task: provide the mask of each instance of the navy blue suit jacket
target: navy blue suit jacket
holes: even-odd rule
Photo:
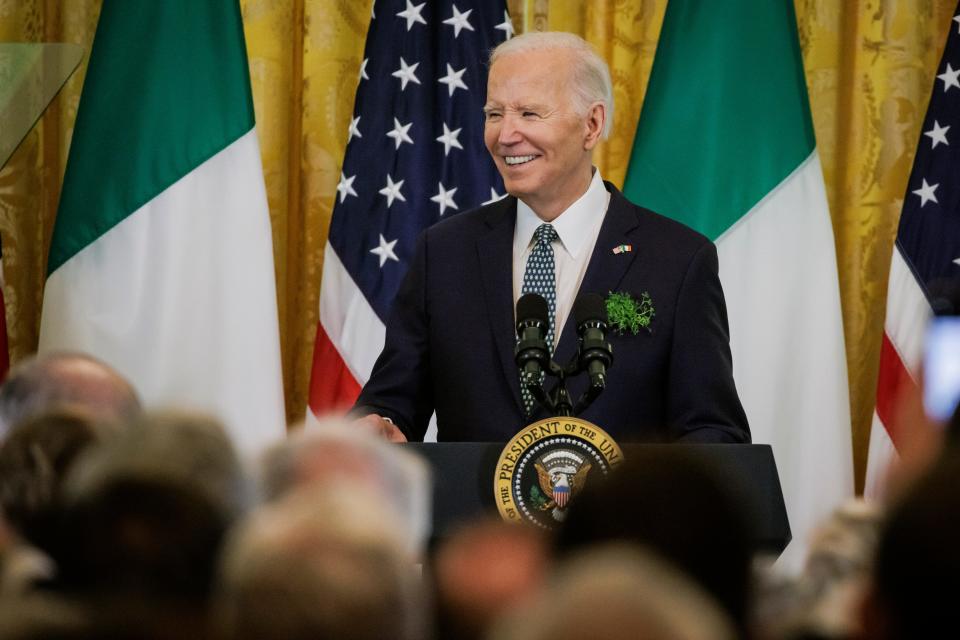
[[[513,361],[516,341],[513,298],[512,251],[517,199],[509,197],[433,225],[421,235],[408,273],[395,299],[387,325],[385,346],[357,402],[357,413],[376,413],[391,418],[411,441],[422,440],[432,412],[437,411],[439,441],[506,441],[529,422],[548,417],[539,407],[531,420],[524,417],[518,370]],[[749,428],[733,381],[728,326],[715,246],[707,238],[678,223],[631,203],[609,182],[610,203],[579,292],[610,293],[649,294],[656,312],[648,332],[607,335],[615,355],[604,393],[579,417],[597,424],[621,442],[650,441],[750,442]],[[576,353],[577,337],[572,313],[562,330],[553,360],[565,365]],[[585,374],[567,382],[574,403],[586,386]],[[631,252],[612,253],[617,245],[631,245]]]

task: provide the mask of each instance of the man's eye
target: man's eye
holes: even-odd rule
[[[490,111],[486,113],[486,120],[490,121],[491,120],[498,120],[501,116],[500,112]]]
[[[538,117],[538,113],[531,111],[525,111],[521,113],[524,118],[533,118]]]

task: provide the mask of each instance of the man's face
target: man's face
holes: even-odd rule
[[[570,72],[574,55],[565,49],[549,49],[510,54],[498,59],[489,72],[487,98],[485,109],[485,144],[503,178],[507,192],[525,201],[542,219],[552,220],[584,193],[591,178],[591,150],[598,140],[603,123],[602,107],[593,107],[587,115],[579,113],[573,99]]]

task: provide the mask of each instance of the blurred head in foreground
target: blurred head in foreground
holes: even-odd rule
[[[193,603],[203,603],[209,592],[217,556],[226,530],[246,507],[247,493],[240,465],[223,427],[215,420],[195,414],[170,412],[144,415],[121,433],[80,459],[70,476],[65,497],[63,539],[57,542],[55,555],[64,587],[82,594],[161,598]]]
[[[892,640],[897,639],[942,637],[945,629],[957,629],[960,623],[956,605],[960,598],[957,577],[960,573],[960,493],[960,458],[948,450],[891,505],[887,518],[881,529],[875,564],[873,589],[864,609],[864,624],[867,637]]]
[[[538,595],[549,565],[547,539],[540,531],[523,524],[512,524],[499,519],[485,519],[466,526],[441,543],[433,558],[433,576],[435,584],[440,637],[455,637],[462,640],[482,637],[492,622],[507,609],[523,603]]]
[[[688,452],[665,447],[654,451],[636,454],[603,482],[588,484],[570,509],[568,519],[558,533],[557,548],[561,555],[598,543],[615,541],[639,544],[659,554],[684,572],[721,605],[739,629],[746,628],[751,565],[754,549],[746,519],[730,479],[704,458]]]
[[[128,381],[110,366],[90,356],[78,353],[54,352],[29,358],[13,367],[8,378],[0,387],[0,440],[19,422],[54,409],[72,407],[86,412],[93,421],[122,423],[133,418],[140,412],[140,403],[135,391]]]
[[[495,627],[490,640],[579,640],[585,638],[597,640],[731,640],[736,637],[732,626],[720,608],[690,580],[653,554],[635,546],[615,545],[594,548],[572,556],[558,567],[548,586],[532,605],[516,609]]]
[[[86,413],[68,409],[60,409],[28,418],[20,423],[0,445],[0,509],[7,525],[28,542],[41,548],[47,547],[58,516],[63,483],[71,466],[81,453],[101,440],[104,433],[90,419]]]
[[[273,501],[306,487],[326,487],[339,486],[364,488],[380,497],[397,522],[398,534],[411,554],[423,553],[430,532],[432,491],[430,471],[426,463],[416,455],[359,431],[341,419],[330,419],[309,430],[298,429],[266,454],[262,470],[263,493],[266,500]]]
[[[806,565],[798,576],[786,575],[771,568],[759,572],[757,594],[753,610],[754,638],[794,638],[809,637],[850,638],[859,637],[862,631],[859,609],[871,579],[882,511],[877,504],[858,499],[851,499],[836,510],[827,521],[817,527],[811,540]]]
[[[381,496],[365,487],[336,486],[304,488],[260,508],[233,534],[223,557],[217,609],[227,638],[237,640],[314,640],[318,638],[335,638],[339,640],[416,639],[427,637],[422,581],[418,569],[397,533],[397,523]]]

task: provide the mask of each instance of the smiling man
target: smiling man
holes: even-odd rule
[[[506,441],[526,424],[549,416],[522,393],[514,356],[516,341],[514,307],[520,295],[533,291],[547,298],[551,324],[548,337],[555,361],[566,364],[577,352],[577,334],[570,311],[578,294],[591,293],[644,302],[649,326],[636,332],[626,329],[608,334],[615,358],[604,393],[579,417],[598,424],[619,441],[750,442],[749,428],[734,385],[725,305],[719,280],[716,249],[708,239],[682,225],[630,203],[592,164],[593,148],[609,133],[614,108],[608,65],[580,37],[565,33],[529,33],[504,42],[491,53],[485,119],[485,144],[503,178],[509,197],[434,225],[421,236],[408,274],[397,296],[387,325],[386,344],[357,402],[358,425],[395,441],[422,440],[431,414],[436,410],[439,441]],[[574,378],[568,388],[577,399],[587,381]]]

